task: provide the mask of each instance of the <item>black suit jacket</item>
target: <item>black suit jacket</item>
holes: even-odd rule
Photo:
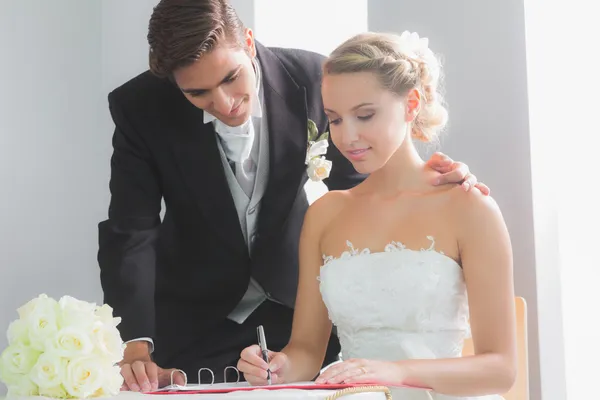
[[[120,330],[124,341],[139,337],[151,337],[163,353],[176,353],[227,317],[243,296],[252,275],[271,296],[293,308],[297,288],[299,235],[308,204],[303,187],[306,181],[307,119],[313,119],[321,132],[329,129],[320,93],[322,55],[300,50],[267,48],[257,43],[257,53],[263,72],[263,83],[270,143],[270,165],[268,186],[262,200],[252,257],[247,250],[220,158],[213,124],[203,124],[203,111],[192,105],[171,81],[157,78],[147,71],[109,93],[109,106],[115,125],[110,185],[111,197],[108,219],[99,224],[99,260],[104,299],[122,319]],[[331,143],[326,157],[333,162],[331,175],[325,182],[331,190],[350,188],[363,179]],[[166,204],[164,219],[160,220],[162,198]]]

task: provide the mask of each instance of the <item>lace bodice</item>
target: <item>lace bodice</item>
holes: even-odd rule
[[[367,249],[355,249],[351,242],[347,242],[348,250],[337,258],[325,254],[319,278],[321,293],[331,320],[337,328],[344,359],[361,358],[395,361],[405,359],[427,359],[457,357],[461,356],[463,340],[469,336],[467,291],[461,267],[451,258],[436,250],[434,238],[428,237],[432,244],[429,248],[417,250],[408,249],[402,243],[394,242],[388,244],[383,252],[372,252]],[[399,399],[459,399],[428,393],[424,398],[422,393],[409,396],[403,394]]]

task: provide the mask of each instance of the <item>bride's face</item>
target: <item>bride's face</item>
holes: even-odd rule
[[[333,143],[352,163],[355,169],[360,173],[371,173],[383,167],[405,140],[409,122],[406,117],[406,104],[404,99],[387,90],[383,89],[374,74],[367,72],[330,75],[323,77],[322,94],[326,114],[330,122],[330,132]]]

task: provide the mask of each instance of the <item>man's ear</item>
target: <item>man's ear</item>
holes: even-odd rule
[[[250,28],[246,28],[244,32],[245,38],[244,38],[249,54],[250,57],[252,58],[256,57],[256,49],[255,42],[253,34],[253,32]]]

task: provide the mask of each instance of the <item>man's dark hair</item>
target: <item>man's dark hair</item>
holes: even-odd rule
[[[211,51],[224,39],[231,45],[245,48],[244,35],[245,28],[234,9],[226,0],[162,0],[154,9],[149,24],[148,40],[150,48],[149,53],[149,65],[152,73],[160,77],[171,77],[176,69],[190,65],[203,55]]]

